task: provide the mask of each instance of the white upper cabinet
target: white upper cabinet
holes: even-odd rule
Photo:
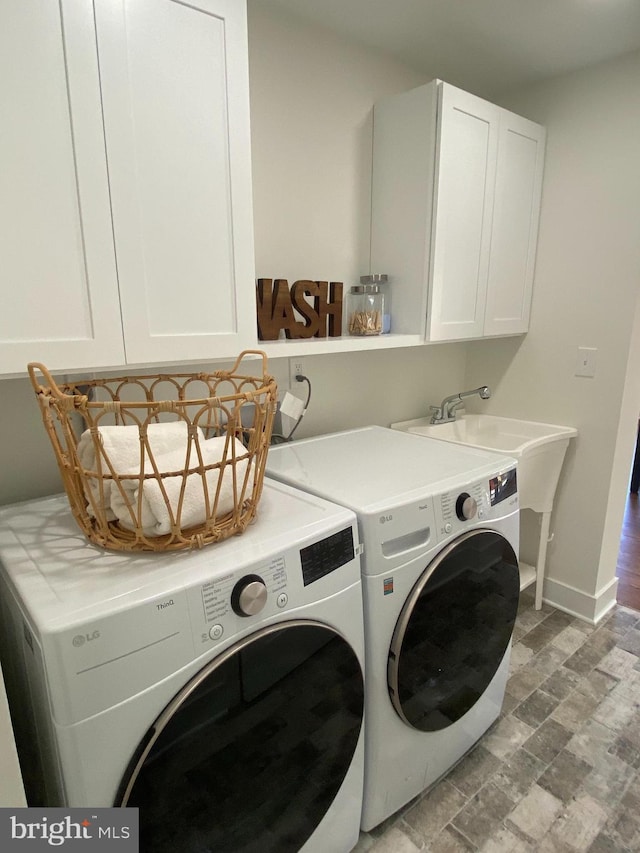
[[[172,0],[96,0],[96,15],[107,153],[127,362],[199,360],[232,355],[255,338],[255,299],[247,38],[245,4],[236,0],[196,0],[187,4]]]
[[[427,341],[459,340],[525,332],[528,327],[541,191],[544,141],[544,128],[438,80],[412,91],[386,99],[374,108],[372,267],[388,273],[394,283],[394,294],[404,303],[408,318],[420,312]]]
[[[443,84],[439,87],[437,155],[431,254],[431,282],[427,325],[429,340],[444,340],[481,337],[484,333],[484,323],[491,245],[491,229],[498,143],[499,108],[458,89]]]
[[[0,10],[0,81],[1,105],[0,156],[3,164],[0,194],[0,240],[2,307],[0,314],[0,373],[25,373],[28,361],[39,360],[53,367],[120,364],[124,358],[100,99],[100,88],[91,3],[48,2],[36,4],[33,0],[3,0]]]
[[[2,196],[2,244],[5,306],[0,319],[1,373],[23,372],[28,360],[39,360],[56,370],[232,357],[255,340],[255,325],[246,8],[241,0],[94,0],[62,0],[61,4],[7,0],[0,11],[0,28],[4,130],[0,136],[4,163],[10,163]]]
[[[521,333],[528,331],[540,210],[545,142],[545,130],[539,125],[505,110],[500,110],[497,166],[496,170],[490,260],[484,335],[497,335]]]

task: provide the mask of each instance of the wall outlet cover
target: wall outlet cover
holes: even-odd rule
[[[299,384],[295,377],[298,375],[305,375],[304,360],[302,357],[291,357],[289,360],[289,388],[294,388]]]
[[[595,377],[597,360],[597,348],[583,347],[578,347],[576,361],[575,374],[576,376],[592,378]]]

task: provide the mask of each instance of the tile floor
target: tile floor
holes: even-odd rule
[[[596,628],[545,605],[541,611],[534,610],[532,595],[524,591],[514,635],[510,675],[502,715],[471,752],[436,786],[368,833],[363,833],[353,853],[468,853],[475,850],[485,853],[618,853],[640,850],[640,612],[618,606]]]

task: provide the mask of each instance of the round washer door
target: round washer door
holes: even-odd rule
[[[313,833],[331,805],[351,765],[362,726],[364,694],[363,674],[355,652],[341,635],[320,623],[298,620],[263,629],[225,651],[189,681],[150,728],[124,778],[115,805],[139,807],[141,848],[156,853],[202,853],[222,850],[237,853],[282,853],[298,851]]]
[[[399,617],[390,648],[388,663],[388,685],[392,702],[399,716],[413,728],[427,732],[443,730],[466,714],[481,697],[498,669],[508,647],[517,614],[519,594],[519,572],[516,554],[508,541],[497,532],[486,530],[473,530],[448,545],[426,569],[414,587]]]

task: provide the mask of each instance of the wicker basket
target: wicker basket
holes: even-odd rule
[[[33,362],[27,368],[39,403],[45,427],[53,447],[73,514],[89,540],[105,548],[127,551],[161,551],[200,547],[243,532],[255,515],[260,498],[277,399],[277,383],[267,372],[266,355],[260,351],[242,351],[231,370],[211,373],[141,375],[83,381],[58,386],[44,366]],[[242,375],[239,370],[242,359],[249,354],[262,356],[262,376]]]

